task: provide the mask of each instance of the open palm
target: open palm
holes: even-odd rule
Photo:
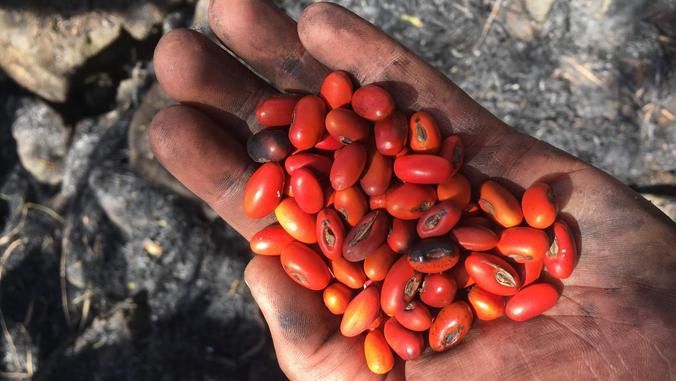
[[[155,67],[160,84],[180,104],[160,111],[149,129],[153,151],[166,168],[247,239],[272,220],[247,220],[241,206],[243,189],[254,166],[243,149],[246,137],[260,128],[253,115],[258,101],[285,90],[317,92],[322,79],[330,70],[341,69],[352,73],[360,84],[378,83],[390,91],[401,110],[424,110],[434,114],[445,134],[460,133],[468,150],[464,171],[475,185],[487,176],[501,178],[517,192],[545,177],[562,203],[562,213],[573,220],[581,232],[579,265],[566,285],[558,305],[543,316],[521,324],[503,320],[484,324],[480,322],[460,346],[444,354],[426,353],[418,360],[399,364],[387,377],[372,375],[366,367],[360,338],[343,338],[338,331],[339,319],[324,309],[320,294],[305,290],[286,277],[276,257],[255,257],[248,266],[245,279],[269,324],[280,364],[290,379],[381,379],[434,380],[459,379],[671,379],[676,373],[671,364],[676,360],[676,248],[676,229],[673,223],[633,191],[601,171],[549,145],[515,131],[482,108],[444,76],[372,25],[339,6],[319,3],[307,8],[297,24],[273,5],[263,1],[216,0],[211,3],[209,20],[211,28],[224,44],[269,83],[261,79],[223,49],[195,31],[177,30],[165,35],[155,51]]]

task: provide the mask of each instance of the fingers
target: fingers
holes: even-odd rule
[[[277,91],[251,72],[233,57],[198,32],[184,29],[168,32],[160,41],[155,49],[154,64],[158,81],[170,96],[181,103],[194,105],[217,122],[230,127],[237,137],[244,138],[250,134],[249,125],[253,131],[259,129],[255,120],[254,111],[260,99],[268,97]]]
[[[197,109],[188,106],[176,105],[160,111],[153,120],[149,128],[150,145],[157,158],[168,171],[189,189],[208,204],[227,222],[247,239],[263,227],[271,223],[272,216],[258,220],[251,220],[244,215],[242,207],[242,195],[252,169],[251,163],[239,142],[232,138],[231,134]]]
[[[270,1],[262,0],[243,1],[239,0],[216,0],[211,3],[209,14],[209,22],[212,30],[226,46],[255,70],[279,89],[287,91],[317,92],[323,78],[329,71],[306,52],[298,37],[296,23]]]
[[[346,70],[352,73],[362,84],[379,82],[390,91],[395,98],[398,106],[408,110],[425,110],[431,112],[439,122],[445,133],[460,132],[466,135],[468,145],[472,145],[475,140],[484,138],[488,135],[503,133],[509,128],[475,102],[442,74],[373,25],[347,10],[337,5],[326,3],[317,3],[307,7],[299,19],[298,32],[302,43],[310,53],[329,68]]]

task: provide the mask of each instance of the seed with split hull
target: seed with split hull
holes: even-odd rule
[[[523,218],[521,207],[518,201],[508,190],[498,183],[492,180],[487,180],[481,185],[478,203],[479,207],[486,213],[492,217],[498,223],[505,227],[511,227],[519,225]]]
[[[436,153],[439,149],[441,145],[441,137],[438,125],[432,116],[426,112],[416,112],[411,116],[409,124],[410,129],[409,138],[409,143],[412,150],[417,153]]]
[[[557,220],[553,225],[553,234],[554,238],[551,246],[547,254],[544,258],[544,263],[549,273],[559,279],[565,279],[570,276],[576,264],[578,255],[574,238],[568,225],[562,220]]]
[[[413,269],[408,263],[407,259],[404,255],[394,263],[387,274],[384,280],[381,293],[381,309],[389,316],[393,316],[399,311],[404,309],[407,303],[411,301],[415,296],[422,281],[423,274]]]
[[[343,256],[349,261],[355,262],[363,260],[381,245],[385,241],[388,230],[389,221],[386,213],[381,210],[377,210],[371,212],[362,218],[362,220],[354,227],[350,231],[346,237],[343,247]]]
[[[417,300],[413,300],[405,306],[403,310],[401,310],[395,314],[395,318],[401,325],[410,330],[420,332],[425,331],[430,328],[433,318],[428,307]]]
[[[334,209],[343,216],[344,220],[351,226],[356,226],[368,211],[368,206],[366,198],[359,186],[355,185],[346,189],[334,192]]]
[[[470,330],[473,319],[473,315],[471,309],[468,304],[462,301],[457,301],[443,308],[438,314],[429,331],[429,345],[434,351],[441,352],[447,350],[461,342]]]
[[[433,206],[437,199],[436,191],[432,186],[407,183],[402,185],[398,185],[390,188],[387,192],[386,201],[386,207],[389,214],[396,218],[404,220],[415,220],[422,216],[425,212]]]
[[[445,271],[455,266],[459,259],[459,250],[457,245],[448,238],[432,238],[422,240],[415,244],[408,255],[408,262],[411,267],[418,271],[426,273],[437,273]]]
[[[500,239],[497,244],[497,248],[500,253],[511,258],[519,263],[524,263],[534,261],[542,261],[546,253],[549,249],[549,239],[546,233],[541,230],[529,227],[514,227],[503,230],[500,235]]]
[[[329,284],[331,277],[328,267],[317,253],[307,246],[299,242],[293,242],[285,247],[282,251],[280,258],[281,263],[284,270],[295,282],[311,290],[322,290]]]
[[[420,238],[426,238],[442,236],[446,234],[455,226],[462,216],[462,210],[452,201],[444,201],[427,210],[419,220],[417,226],[417,232]]]
[[[522,285],[521,280],[515,269],[503,259],[493,255],[477,252],[473,252],[465,261],[465,267],[468,273],[479,287],[493,294],[498,295],[507,296],[516,294]]]
[[[344,227],[342,222],[336,211],[330,208],[324,208],[317,214],[316,225],[316,235],[320,249],[325,256],[330,259],[335,259],[342,256],[342,250],[345,234]]]
[[[256,162],[263,163],[271,161],[278,162],[283,160],[288,156],[292,149],[287,132],[279,129],[264,129],[249,137],[247,141],[247,152],[250,158]]]

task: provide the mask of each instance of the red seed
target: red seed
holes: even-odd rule
[[[420,297],[421,301],[431,307],[438,308],[442,308],[453,302],[458,288],[455,280],[449,273],[443,273],[441,274],[427,274],[424,279],[420,292]]]
[[[352,97],[353,89],[353,85],[349,75],[345,71],[333,71],[324,78],[320,90],[320,95],[332,109],[343,107],[349,105]]]
[[[369,329],[373,321],[378,317],[380,312],[378,307],[379,293],[378,288],[374,286],[369,286],[352,299],[344,313],[340,326],[340,330],[343,336],[350,337],[356,336]]]
[[[473,319],[473,314],[468,304],[463,301],[457,301],[443,308],[439,313],[429,331],[429,345],[435,351],[440,352],[445,351],[461,342],[470,330]]]
[[[365,167],[367,158],[367,153],[365,147],[359,143],[353,143],[334,152],[334,158],[329,177],[333,188],[338,191],[346,189],[354,185],[359,179]]]
[[[529,227],[514,227],[503,230],[500,236],[500,239],[497,244],[497,248],[500,253],[511,258],[519,263],[523,263],[533,261],[542,261],[549,248],[549,239],[546,233],[541,230]]]
[[[552,227],[554,239],[550,247],[544,258],[544,263],[549,273],[559,279],[565,279],[570,276],[577,262],[578,255],[575,240],[568,225],[562,220],[557,220]]]
[[[408,330],[393,318],[391,318],[384,324],[384,335],[389,345],[397,355],[405,361],[414,360],[420,357],[424,349],[424,339],[421,333]]]
[[[302,168],[295,171],[294,172],[290,179],[294,197],[300,208],[305,212],[311,214],[319,212],[322,208],[324,204],[324,196],[322,186],[314,175],[309,169]]]
[[[551,187],[547,184],[540,182],[536,182],[526,190],[522,198],[522,208],[524,217],[529,226],[540,229],[545,229],[553,224],[556,218],[558,211],[557,205]]]
[[[333,138],[346,145],[358,141],[364,140],[369,136],[370,128],[368,121],[360,117],[351,110],[343,108],[338,108],[330,111],[326,116],[325,123],[327,131]]]
[[[375,143],[377,149],[381,154],[389,156],[396,156],[405,149],[408,138],[408,132],[407,119],[405,115],[399,111],[395,111],[387,118],[376,122],[374,127]]]
[[[462,210],[452,201],[443,201],[426,211],[418,221],[416,229],[419,237],[424,239],[425,238],[437,237],[445,235],[457,224],[462,214]]]
[[[506,315],[511,319],[517,321],[525,321],[542,314],[554,306],[559,298],[559,293],[555,287],[548,283],[537,283],[526,287],[509,300],[506,307]]]
[[[369,153],[365,171],[360,181],[360,184],[365,193],[369,196],[374,196],[384,194],[388,188],[392,177],[392,162],[390,158],[382,155],[376,149],[371,149]]]
[[[393,316],[399,311],[405,308],[406,304],[414,298],[418,291],[419,286],[422,281],[423,274],[416,271],[409,265],[406,256],[402,256],[393,264],[385,278],[382,287],[380,304],[383,311],[389,316]]]
[[[284,171],[278,163],[273,162],[269,162],[264,164],[253,173],[246,186],[243,203],[244,213],[251,218],[261,218],[273,212],[281,200],[283,193],[285,181]]]
[[[343,224],[338,214],[335,210],[329,208],[325,208],[318,213],[316,219],[316,235],[319,247],[324,255],[330,259],[335,259],[342,256],[342,248],[345,236],[345,232]]]
[[[452,175],[450,162],[446,159],[439,156],[423,154],[414,154],[397,157],[394,162],[394,172],[396,176],[404,182],[418,184],[432,184],[434,185],[442,183]]]
[[[322,290],[329,284],[331,277],[328,267],[317,253],[307,246],[299,242],[293,242],[285,247],[282,251],[280,258],[284,271],[298,284],[311,290]]]
[[[394,101],[388,92],[379,86],[373,85],[368,85],[360,88],[355,91],[352,98],[352,106],[355,112],[362,117],[372,121],[378,121],[387,118],[394,110]]]
[[[415,220],[422,216],[424,212],[431,208],[436,201],[437,197],[435,189],[428,185],[423,185],[406,183],[402,185],[392,187],[387,191],[386,202],[387,212],[394,217],[405,220]]]
[[[256,115],[257,119],[263,126],[270,127],[291,125],[293,111],[301,96],[297,95],[283,95],[281,96],[273,97],[266,99],[259,104],[256,109]]]
[[[273,224],[266,227],[254,234],[250,241],[250,247],[252,252],[262,255],[280,255],[283,248],[287,245],[294,241],[293,237],[288,234],[279,224]]]
[[[416,300],[415,300],[408,303],[403,310],[401,310],[395,314],[395,319],[404,327],[410,330],[418,332],[426,331],[431,326],[433,318],[429,309],[423,304]]]
[[[521,280],[515,269],[504,260],[496,256],[484,253],[474,252],[465,260],[465,265],[467,272],[481,288],[493,294],[507,296],[516,294],[522,285]]]
[[[439,149],[441,145],[441,137],[438,125],[432,116],[426,112],[416,112],[411,116],[409,124],[409,145],[414,152],[421,153],[436,153]]]
[[[301,150],[311,149],[321,139],[324,132],[324,122],[327,111],[325,103],[321,98],[311,95],[306,95],[298,101],[294,109],[294,113],[293,120],[289,129],[289,139],[294,146]]]

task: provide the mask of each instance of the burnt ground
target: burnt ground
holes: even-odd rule
[[[143,124],[165,101],[152,90],[153,78],[149,51],[161,34],[160,30],[145,41],[125,40],[115,48],[142,53],[119,54],[118,62],[100,62],[86,72],[112,78],[103,89],[91,84],[65,104],[47,104],[0,73],[0,370],[0,379],[71,380],[282,380],[266,328],[241,276],[250,254],[239,236],[175,184],[143,163]],[[521,1],[375,1],[341,0],[342,4],[378,25],[450,77],[487,108],[512,125],[598,166],[635,188],[651,194],[673,211],[676,194],[676,81],[674,75],[676,47],[676,5],[673,1],[589,0],[556,1],[546,16],[530,14]],[[46,131],[32,140],[52,140],[55,126],[68,133],[61,165],[40,167],[61,179],[52,185],[39,181],[18,158],[14,130]],[[168,16],[163,29],[179,26],[192,16],[192,7],[184,4]],[[134,96],[123,104],[111,93],[127,78]],[[295,18],[308,1],[277,0]],[[56,11],[51,2],[34,2],[43,11]],[[25,7],[26,2],[9,2],[10,6]],[[494,22],[486,23],[492,10],[496,16]],[[102,99],[106,102],[85,102],[81,99]],[[35,129],[37,124],[54,128]]]

